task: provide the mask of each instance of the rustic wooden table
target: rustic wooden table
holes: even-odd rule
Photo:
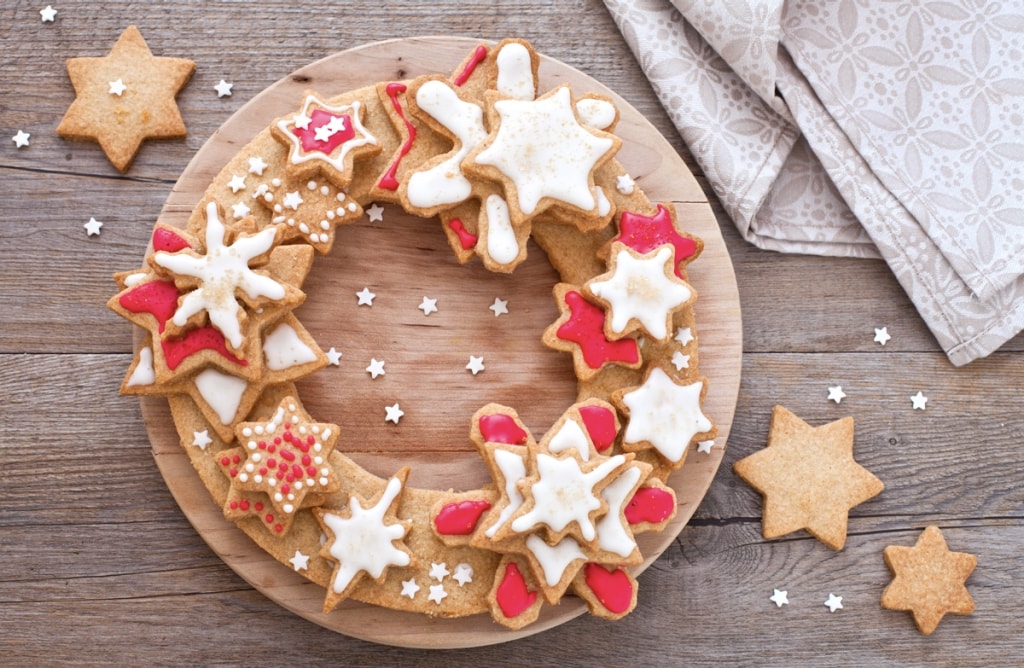
[[[118,386],[130,360],[132,329],[103,306],[113,290],[111,272],[135,266],[166,196],[191,157],[229,116],[259,91],[302,66],[339,50],[397,36],[439,34],[483,38],[526,37],[541,51],[602,81],[642,112],[697,170],[600,0],[405,3],[281,1],[55,2],[56,21],[41,22],[43,3],[15,0],[0,7],[3,59],[0,81],[0,133],[31,132],[30,146],[0,148],[5,214],[0,217],[0,647],[6,665],[125,663],[132,665],[187,664],[303,665],[328,661],[341,665],[619,665],[943,663],[991,665],[1024,659],[1016,589],[1024,541],[1020,476],[1024,430],[1018,381],[1024,375],[1020,338],[989,358],[957,370],[948,363],[884,263],[771,254],[746,245],[712,199],[735,269],[743,310],[743,374],[735,420],[722,467],[697,513],[669,550],[642,577],[638,610],[615,624],[584,616],[546,632],[503,645],[441,652],[391,647],[347,638],[290,613],[251,588],[215,555],[183,516],[156,468],[137,399],[118,396]],[[814,425],[851,415],[855,418],[857,459],[887,484],[883,494],[852,511],[847,547],[836,553],[802,533],[767,542],[760,535],[761,498],[730,471],[732,462],[764,446],[771,407],[780,402]],[[53,131],[74,97],[63,60],[81,55],[105,55],[127,24],[138,24],[155,55],[189,57],[197,63],[196,73],[179,98],[189,137],[146,145],[128,175],[117,174],[95,145],[67,142]],[[890,578],[881,553],[890,544],[910,545],[929,523],[941,526],[952,549],[976,554],[980,563],[967,584],[978,608],[971,617],[947,617],[930,638],[918,634],[908,614],[881,609],[880,594]],[[100,236],[87,236],[82,225],[92,217],[105,222]],[[788,591],[789,605],[779,609],[768,599],[774,588]],[[831,614],[823,603],[831,592],[843,597],[843,609]],[[233,95],[219,98],[213,88],[221,78],[234,83]],[[893,338],[883,347],[873,341],[874,328],[885,326]],[[927,410],[913,410],[910,396],[920,391],[928,397]],[[848,394],[839,406],[825,397],[833,384]]]

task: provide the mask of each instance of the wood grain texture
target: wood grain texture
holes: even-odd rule
[[[578,68],[619,93],[659,129],[692,169],[696,169],[600,0],[392,3],[357,0],[328,8],[316,0],[268,0],[221,3],[60,0],[56,24],[40,24],[37,2],[0,2],[0,38],[5,50],[0,83],[0,183],[6,206],[0,225],[0,639],[5,665],[311,665],[675,666],[730,665],[1011,665],[1024,659],[1019,592],[1024,544],[1024,414],[1020,391],[1022,337],[991,357],[958,370],[950,366],[884,263],[771,254],[745,244],[716,204],[715,209],[736,273],[743,311],[743,376],[728,451],[714,482],[688,526],[640,580],[641,591],[650,593],[630,616],[611,624],[584,615],[547,632],[497,647],[434,652],[389,647],[348,638],[292,614],[245,583],[206,545],[182,514],[156,468],[137,400],[116,394],[130,357],[131,329],[102,307],[114,288],[109,273],[134,265],[169,192],[193,155],[231,114],[268,85],[315,60],[362,43],[408,35],[524,36],[542,52]],[[837,554],[801,533],[770,542],[760,537],[760,497],[731,473],[730,463],[764,445],[771,407],[780,402],[814,425],[851,414],[856,422],[855,454],[888,486],[882,494],[853,510],[847,547]],[[61,141],[53,131],[73,97],[62,62],[69,57],[105,54],[128,23],[138,24],[155,54],[193,58],[198,71],[179,99],[190,135],[184,140],[146,144],[128,175],[119,177],[95,146]],[[971,617],[948,617],[927,639],[916,631],[908,614],[881,609],[878,599],[889,578],[881,552],[889,544],[910,545],[929,522],[941,525],[952,549],[977,554],[980,564],[967,583],[978,609]],[[87,238],[81,226],[91,215],[106,222],[101,237]],[[16,151],[9,139],[19,128],[32,133],[31,147]],[[221,77],[235,83],[233,97],[218,99],[212,88]],[[839,406],[826,400],[827,386],[839,383],[849,395]],[[789,590],[790,605],[777,609],[768,599],[775,587]],[[873,328],[885,325],[894,337],[884,348],[872,342]],[[920,390],[930,398],[926,411],[911,411],[909,396]],[[844,597],[844,609],[830,614],[823,604],[830,591]]]

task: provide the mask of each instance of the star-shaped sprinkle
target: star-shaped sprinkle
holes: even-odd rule
[[[635,182],[628,173],[617,176],[616,183],[616,187],[619,192],[626,195],[631,194],[634,190],[635,186]]]
[[[500,315],[509,313],[507,306],[508,306],[508,301],[499,298],[495,298],[494,303],[488,308],[493,312],[496,318],[500,316]]]
[[[485,369],[483,358],[482,356],[476,356],[470,355],[468,363],[465,368],[470,371],[474,376]]]
[[[53,23],[58,12],[52,6],[48,5],[48,6],[41,10],[40,9],[41,21],[45,23],[49,22]]]
[[[829,608],[830,613],[834,613],[838,609],[843,609],[842,598],[841,596],[837,596],[833,593],[830,593],[826,601],[824,601],[824,605]]]
[[[246,185],[245,181],[245,177],[240,175],[233,175],[229,182],[228,181],[227,187],[231,189],[232,193],[236,193],[241,190],[245,189]]]
[[[689,367],[690,356],[677,351],[673,353],[671,360],[677,371],[681,371],[684,369]]]
[[[327,537],[320,554],[335,564],[328,586],[324,609],[329,611],[345,598],[365,575],[371,577],[379,584],[383,582],[390,566],[403,567],[413,565],[413,555],[403,542],[411,526],[411,522],[398,519],[397,512],[409,470],[406,466],[387,482],[379,497],[366,503],[356,495],[350,496],[347,507],[339,510],[321,508],[314,511]]]
[[[444,585],[430,585],[428,599],[439,605],[448,595],[443,586]]]
[[[674,339],[679,345],[684,347],[694,340],[691,327],[682,327],[677,330]]]
[[[940,529],[935,526],[929,526],[921,533],[914,547],[889,546],[884,549],[884,559],[894,577],[882,593],[881,606],[888,609],[910,611],[919,630],[926,635],[931,634],[946,613],[965,615],[974,611],[973,600],[964,583],[977,566],[977,556],[967,553],[951,552]]]
[[[89,221],[83,225],[86,231],[88,236],[95,236],[99,235],[102,227],[103,227],[103,223],[97,220],[92,216]]]
[[[248,169],[249,173],[262,176],[264,171],[268,165],[263,159],[264,158],[258,156],[248,158]]]
[[[219,99],[220,98],[232,95],[233,84],[221,79],[214,87],[216,91]]]
[[[362,290],[356,293],[357,299],[357,305],[361,306],[363,305],[372,306],[374,298],[377,296],[366,287],[365,286]]]
[[[127,86],[122,82],[124,81],[120,78],[109,82],[109,87],[108,91],[110,95],[122,96],[125,91],[127,90]]]
[[[198,447],[202,450],[205,450],[207,446],[211,444],[212,440],[209,435],[208,430],[205,429],[201,431],[194,431],[192,445]]]
[[[365,370],[371,375],[371,379],[375,379],[379,376],[384,375],[386,373],[384,368],[385,364],[384,360],[378,360],[375,358],[371,358],[371,362]]]
[[[432,561],[429,573],[429,577],[436,580],[441,581],[450,574],[445,562],[437,563],[433,563]]]
[[[781,607],[785,605],[789,604],[788,597],[788,592],[784,590],[774,589],[772,596],[769,597],[769,600],[776,604],[777,607]]]
[[[16,148],[21,148],[29,146],[31,134],[27,133],[22,130],[18,130],[18,131],[12,138],[12,140],[15,144]]]
[[[383,207],[376,203],[375,203],[365,210],[368,217],[369,222],[383,222],[383,214],[384,210]]]
[[[609,272],[596,277],[586,284],[586,290],[607,306],[608,314],[605,325],[607,338],[617,339],[639,328],[656,340],[662,341],[669,337],[669,327],[673,314],[692,300],[693,293],[688,284],[674,273],[672,267],[673,249],[666,244],[644,254],[616,242],[612,247]]]
[[[410,599],[414,599],[421,587],[416,583],[415,579],[410,579],[402,581],[402,588],[401,595],[409,598]]]
[[[136,26],[129,26],[122,34],[108,55],[104,57],[78,57],[67,60],[67,68],[76,96],[57,128],[57,134],[67,139],[97,142],[115,167],[122,172],[126,172],[144,140],[155,138],[183,137],[187,132],[174,98],[195,71],[194,61],[181,58],[154,57]],[[128,96],[109,95],[109,82],[120,79],[135,94]]]
[[[429,316],[430,314],[438,311],[436,304],[438,299],[424,296],[418,308],[423,311],[425,316]]]
[[[697,447],[697,452],[699,453],[710,454],[715,442],[713,439],[698,442]]]
[[[928,399],[920,390],[914,395],[910,397],[912,404],[912,410],[926,410],[926,406]]]
[[[884,487],[882,482],[853,459],[854,431],[853,418],[848,417],[819,427],[812,427],[782,406],[776,406],[772,415],[767,447],[735,463],[733,471],[764,496],[762,527],[764,537],[770,539],[803,529],[833,549],[838,550],[845,545],[849,510],[877,495]]]
[[[827,400],[833,401],[837,404],[839,404],[843,398],[847,396],[843,391],[841,386],[829,386],[828,389],[828,395]]]
[[[472,577],[474,572],[472,566],[467,563],[459,563],[456,567],[452,577],[458,582],[460,586],[465,586],[467,583],[472,582]]]
[[[232,205],[232,215],[234,219],[239,220],[243,219],[251,213],[251,210],[249,206],[242,202]]]
[[[887,330],[887,327],[883,327],[879,328],[874,328],[874,341],[884,346],[891,338],[891,337]]]
[[[310,556],[303,553],[299,550],[296,550],[294,555],[289,560],[293,568],[296,572],[308,569],[308,565]]]
[[[281,204],[286,208],[295,211],[301,206],[304,200],[298,191],[295,191],[286,193]]]
[[[337,351],[335,347],[332,347],[325,353],[328,359],[328,364],[335,366],[339,366],[342,355],[341,351]]]
[[[385,420],[386,422],[390,421],[397,425],[399,421],[404,415],[404,411],[401,410],[399,404],[396,402],[395,404],[385,407],[386,415]]]

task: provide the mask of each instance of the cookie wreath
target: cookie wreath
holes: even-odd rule
[[[183,231],[157,223],[143,269],[117,275],[121,289],[110,307],[147,331],[121,389],[128,394],[167,396],[182,445],[223,512],[270,554],[327,590],[325,610],[347,598],[446,618],[485,612],[514,629],[534,621],[544,601],[556,604],[569,589],[583,598],[593,614],[617,619],[636,605],[636,581],[627,567],[642,560],[634,535],[663,528],[675,511],[674,491],[663,481],[682,464],[691,442],[713,438],[716,431],[701,409],[707,383],[698,374],[692,290],[684,266],[701,252],[700,241],[680,231],[671,204],[650,203],[615,157],[617,112],[610,100],[563,87],[537,91],[537,57],[524,41],[475,48],[453,74],[385,82],[327,98],[309,90],[288,114],[253,139],[213,180]],[[562,279],[553,289],[561,317],[542,334],[545,344],[572,354],[579,399],[538,439],[511,407],[488,403],[472,417],[469,434],[493,480],[480,488],[455,492],[408,487],[405,467],[381,478],[362,468],[337,448],[340,427],[306,412],[294,382],[328,364],[328,359],[292,310],[305,299],[301,286],[316,253],[328,253],[344,227],[381,202],[393,202],[414,215],[436,218],[460,262],[477,257],[493,272],[511,272],[525,257],[527,239],[534,238]]]

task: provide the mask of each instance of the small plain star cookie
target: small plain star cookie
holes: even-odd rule
[[[770,539],[803,529],[833,549],[840,550],[845,545],[849,509],[881,493],[884,483],[853,459],[854,431],[853,418],[848,417],[819,427],[812,427],[781,405],[773,410],[767,447],[734,463],[734,472],[763,495],[762,531],[765,538]]]

